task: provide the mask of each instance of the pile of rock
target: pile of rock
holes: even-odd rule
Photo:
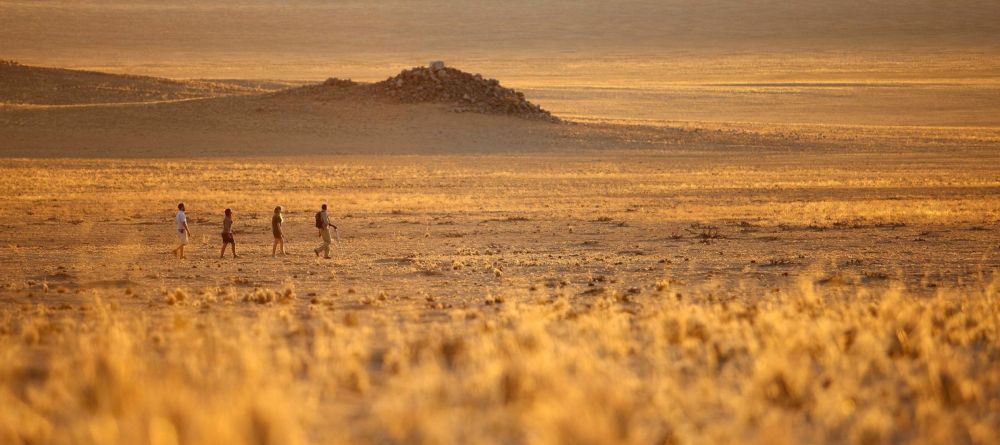
[[[525,99],[523,93],[504,87],[495,79],[484,79],[481,75],[468,73],[455,69],[445,67],[443,62],[432,62],[429,66],[412,68],[386,80],[365,86],[375,95],[408,103],[422,103],[426,102],[455,104],[457,111],[468,111],[492,114],[503,114],[529,118],[554,121],[559,120],[547,111]]]
[[[332,77],[334,78],[328,78],[325,82],[324,80],[323,86],[341,88],[352,87],[359,85],[351,79],[343,79]]]

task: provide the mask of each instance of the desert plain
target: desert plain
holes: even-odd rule
[[[585,36],[574,20],[546,29],[540,16],[517,16],[547,33],[529,57],[506,59],[531,41],[509,40],[502,22],[471,43],[484,48],[503,41],[493,56],[455,50],[447,71],[399,64],[399,54],[353,58],[338,46],[319,48],[341,58],[281,51],[281,39],[257,41],[240,23],[258,23],[261,14],[312,26],[347,10],[361,31],[372,26],[363,7],[319,5],[275,10],[265,1],[231,11],[232,28],[177,35],[224,49],[200,57],[117,34],[151,9],[169,20],[146,23],[165,35],[215,6],[62,4],[11,2],[0,35],[23,43],[0,70],[0,443],[22,444],[555,444],[846,443],[855,444],[992,444],[1000,434],[1000,60],[990,46],[919,50],[695,51],[710,38],[692,27],[669,56],[656,53],[659,23],[633,10],[631,39],[640,55],[571,57],[558,51],[565,33]],[[996,11],[966,0],[927,33],[976,40],[993,34],[996,24],[972,20]],[[66,48],[83,18],[102,26],[72,51],[31,39],[38,23],[55,23],[66,32],[48,37]],[[320,241],[312,217],[324,202],[337,229],[331,260],[313,254]],[[184,201],[191,232],[186,259],[175,258],[174,213]],[[233,209],[237,258],[219,257],[225,208]],[[271,214],[283,205],[287,255],[272,256]],[[915,46],[908,27],[901,25],[881,37],[899,48]],[[124,60],[91,58],[101,40],[117,41]],[[441,30],[432,26],[398,48],[415,54]],[[414,13],[439,20],[449,13],[431,2]],[[149,48],[165,54],[162,63],[135,64]],[[752,21],[732,28],[736,37],[759,33]],[[256,45],[249,56],[225,45],[246,40]],[[783,19],[795,33],[809,34],[811,24]],[[580,21],[603,4],[582,1]],[[945,29],[949,19],[966,27],[962,35]],[[460,14],[452,24],[475,36]],[[350,25],[337,35],[349,43],[355,34]],[[862,30],[875,26],[862,20],[845,22]],[[256,52],[271,54],[269,64],[257,63]]]
[[[311,89],[115,105],[11,105],[0,112],[4,137],[2,258],[2,438],[13,443],[682,443],[768,440],[867,443],[988,443],[996,435],[1000,369],[997,365],[1000,177],[997,131],[978,129],[789,125],[741,128],[545,121],[455,111],[451,105],[344,100]],[[313,255],[319,242],[312,215],[327,202],[339,233],[331,261]],[[185,201],[192,233],[186,261],[174,258],[173,208]],[[234,210],[238,258],[219,258],[222,208]],[[270,210],[284,206],[288,256],[271,257]]]

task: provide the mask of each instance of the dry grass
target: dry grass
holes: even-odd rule
[[[371,309],[342,310],[298,300],[281,301],[291,290],[240,292],[226,288],[116,296],[94,291],[66,308],[34,303],[5,309],[0,341],[0,443],[232,443],[718,443],[991,443],[1000,432],[1000,369],[996,364],[1000,334],[1000,279],[960,289],[943,290],[931,297],[914,297],[901,289],[816,290],[808,279],[791,289],[680,287],[664,282],[627,297],[615,292],[582,299],[560,292],[514,292],[460,309],[436,310],[418,317],[394,310],[392,301]]]

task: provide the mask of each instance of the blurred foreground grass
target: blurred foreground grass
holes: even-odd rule
[[[620,293],[611,291],[575,299],[556,290],[526,290],[476,301],[462,308],[444,309],[429,302],[425,310],[401,310],[397,297],[366,298],[354,309],[334,308],[332,295],[298,296],[292,283],[277,291],[210,288],[200,290],[92,291],[77,304],[56,304],[52,293],[5,304],[0,320],[0,443],[152,444],[439,443],[693,444],[700,443],[992,443],[1000,433],[1000,278],[995,274],[975,285],[940,291],[932,297],[913,297],[903,288],[815,287],[811,278],[785,289],[685,286],[666,280]]]

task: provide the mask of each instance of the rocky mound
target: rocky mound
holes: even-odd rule
[[[457,69],[445,67],[442,62],[435,62],[426,67],[418,67],[403,71],[398,75],[373,84],[361,85],[348,80],[333,78],[327,80],[323,86],[335,88],[363,88],[365,92],[374,96],[404,103],[439,103],[454,104],[458,112],[475,112],[487,114],[501,114],[541,120],[558,121],[551,113],[528,101],[523,93],[504,87],[495,79],[486,79],[478,74],[471,74]]]
[[[354,87],[359,84],[349,79],[329,78],[322,85],[328,87],[343,88]]]

